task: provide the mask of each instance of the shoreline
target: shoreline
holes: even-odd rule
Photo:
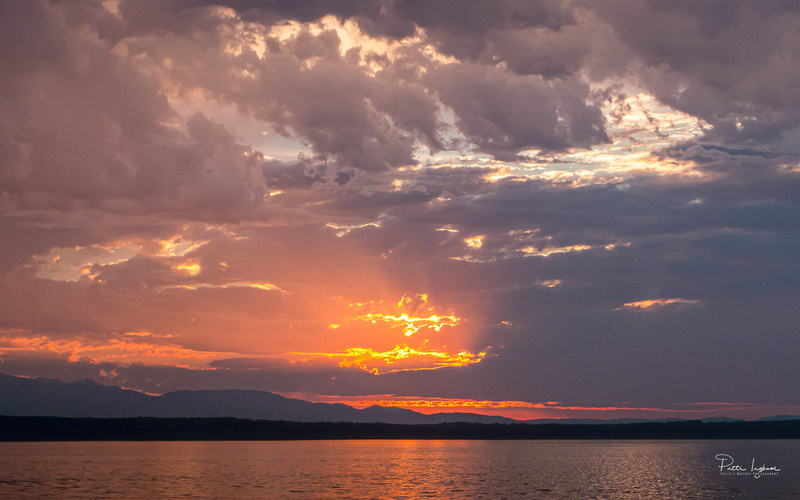
[[[73,441],[251,441],[362,439],[465,440],[597,440],[602,439],[625,440],[706,440],[733,439],[800,439],[800,420],[756,422],[743,421],[731,422],[705,422],[697,421],[628,423],[624,424],[537,424],[533,423],[489,424],[462,423],[418,424],[353,423],[345,422],[302,422],[255,420],[221,417],[161,418],[151,417],[115,418],[20,416],[0,416],[0,442]]]

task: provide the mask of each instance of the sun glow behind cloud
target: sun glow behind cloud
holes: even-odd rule
[[[183,257],[207,244],[209,241],[201,240],[190,240],[185,238],[181,235],[176,235],[171,238],[166,240],[156,240],[155,243],[160,247],[156,253],[157,256],[162,257]]]
[[[486,352],[474,353],[463,351],[452,353],[412,348],[403,343],[388,351],[378,352],[370,348],[349,348],[342,352],[326,353],[291,353],[304,359],[319,357],[338,360],[338,365],[345,368],[356,367],[376,375],[404,371],[429,370],[448,367],[461,367],[480,362],[486,356]]]
[[[449,367],[460,367],[481,362],[487,355],[486,351],[475,353],[465,349],[454,350],[444,345],[439,336],[446,327],[455,331],[448,339],[465,341],[458,330],[467,321],[451,311],[444,312],[430,303],[427,293],[402,296],[396,304],[384,301],[352,302],[345,305],[351,314],[347,317],[328,324],[328,329],[336,334],[339,343],[351,343],[350,347],[330,352],[295,352],[288,354],[293,358],[307,361],[322,358],[337,361],[339,366],[346,368],[354,367],[377,375],[402,371],[427,370]],[[407,339],[402,342],[398,342],[390,349],[361,345],[353,347],[351,342],[373,342],[384,346],[399,334]],[[364,330],[365,325],[369,338],[357,333]],[[412,337],[418,341],[413,346],[409,343]]]
[[[201,271],[201,267],[199,263],[192,261],[186,261],[186,262],[173,266],[172,269],[179,272],[185,273],[189,275],[194,276],[198,275]]]
[[[637,310],[642,310],[659,309],[663,307],[672,305],[677,306],[695,305],[699,303],[699,300],[694,299],[672,298],[660,298],[656,299],[652,299],[632,302],[623,304],[622,308]]]
[[[452,315],[437,316],[433,314],[429,316],[425,317],[412,316],[407,313],[396,314],[388,314],[382,313],[371,312],[358,316],[356,319],[370,322],[374,324],[378,322],[385,322],[390,324],[392,328],[397,327],[402,327],[405,336],[410,336],[416,333],[422,328],[429,328],[438,332],[443,326],[455,326],[459,323],[460,319]]]
[[[376,302],[350,304],[351,308],[357,309],[359,313],[354,319],[375,324],[379,322],[388,323],[391,328],[402,328],[403,332],[406,337],[413,335],[421,329],[431,329],[438,332],[444,327],[454,327],[465,321],[451,313],[447,314],[436,312],[434,308],[428,305],[428,294],[417,294],[413,296],[403,296],[395,306],[393,311],[388,311],[386,305],[382,302]]]

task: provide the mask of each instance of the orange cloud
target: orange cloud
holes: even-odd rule
[[[151,364],[202,368],[211,360],[227,357],[234,353],[199,351],[166,341],[171,335],[161,336],[146,332],[131,332],[123,334],[114,334],[113,338],[101,339],[94,339],[86,337],[79,337],[68,340],[62,339],[53,339],[45,335],[26,336],[20,331],[6,331],[6,336],[0,336],[0,356],[15,352],[34,351],[41,353],[50,353],[67,359],[72,362],[82,361],[99,362],[111,362],[125,364],[140,362]]]
[[[336,402],[342,403],[357,407],[365,407],[375,405],[416,409],[458,410],[489,409],[531,409],[554,410],[591,411],[610,411],[629,410],[653,412],[665,412],[676,413],[697,412],[693,409],[670,409],[650,407],[610,406],[595,407],[579,406],[570,406],[555,402],[496,401],[490,400],[459,399],[441,398],[397,397],[389,395],[390,396],[371,399],[350,399],[344,400],[336,397]]]
[[[455,326],[465,320],[452,314],[437,313],[428,303],[428,295],[423,293],[412,296],[403,296],[395,306],[393,311],[388,311],[382,301],[378,303],[371,302],[367,304],[357,303],[351,305],[362,309],[362,313],[355,317],[355,320],[368,321],[374,324],[380,321],[389,323],[393,327],[402,327],[405,336],[410,336],[416,333],[422,328],[428,328],[439,332],[443,326]]]
[[[192,261],[186,261],[186,262],[173,266],[172,269],[179,272],[194,276],[200,273],[202,269],[199,263]]]
[[[707,402],[689,403],[675,407],[605,406],[585,406],[571,405],[554,401],[540,402],[461,399],[430,397],[405,397],[388,394],[359,397],[304,394],[284,394],[289,397],[296,397],[317,402],[340,403],[359,408],[374,406],[393,407],[413,410],[425,414],[455,412],[467,412],[490,415],[499,415],[518,419],[541,418],[568,418],[572,417],[615,418],[622,416],[645,418],[656,418],[661,415],[682,418],[701,418],[707,416],[741,411],[760,410],[767,408],[783,408],[796,411],[797,407],[781,407],[748,403],[727,403]]]
[[[357,347],[349,348],[342,352],[326,353],[292,353],[292,355],[325,357],[330,359],[339,360],[339,366],[346,367],[356,367],[374,374],[382,374],[402,371],[423,370],[428,370],[446,367],[458,367],[481,362],[486,355],[485,351],[476,354],[465,351],[453,353],[416,349],[404,344],[399,345],[388,351],[381,352],[368,348]]]
[[[203,288],[218,288],[222,289],[233,288],[254,288],[269,291],[278,291],[284,293],[289,293],[276,285],[266,282],[233,281],[218,284],[204,283],[198,283],[174,285],[169,285],[159,288],[159,291],[172,289],[195,290]]]
[[[527,256],[538,256],[547,257],[554,254],[585,251],[594,247],[587,245],[572,245],[574,246],[560,247],[546,247],[539,250],[531,246],[522,248],[518,250]]]
[[[473,248],[481,248],[483,244],[483,239],[486,237],[483,235],[473,237],[464,239],[465,244],[470,247]]]
[[[155,242],[160,247],[156,253],[157,256],[162,257],[182,257],[195,250],[207,244],[209,241],[193,240],[189,240],[178,234],[167,240],[156,240]]]
[[[654,299],[625,303],[621,308],[617,308],[617,310],[624,308],[645,310],[653,308],[657,309],[669,305],[693,305],[698,303],[700,301],[680,298],[657,298],[659,299]]]

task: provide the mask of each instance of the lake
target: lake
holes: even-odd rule
[[[800,498],[800,440],[613,441],[509,441],[349,440],[341,441],[72,442],[0,443],[0,498],[366,498],[580,498],[637,499],[736,498]]]

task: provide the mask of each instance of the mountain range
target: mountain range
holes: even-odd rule
[[[58,380],[43,378],[31,379],[0,374],[0,415],[11,416],[100,417],[106,418],[125,417],[230,417],[258,420],[274,420],[304,422],[336,422],[414,424],[435,424],[449,422],[487,423],[519,423],[520,421],[504,417],[461,412],[425,414],[406,409],[376,406],[359,409],[343,404],[333,403],[316,403],[284,397],[270,392],[253,390],[213,390],[177,391],[155,396],[114,386],[106,386],[89,379],[66,383]],[[616,424],[648,421],[669,422],[683,419],[642,420],[638,419],[539,419],[524,421],[528,423]],[[800,420],[800,416],[780,415],[760,420]],[[703,419],[708,422],[733,421],[740,420],[724,417]]]
[[[316,403],[284,397],[270,392],[253,390],[211,390],[177,391],[155,396],[114,386],[104,386],[90,379],[66,383],[58,380],[43,378],[30,379],[0,374],[0,415],[18,416],[101,417],[231,417],[262,420],[278,420],[302,422],[336,422],[418,424],[433,424],[447,422],[496,423],[510,423],[516,421],[505,417],[466,413],[442,413],[427,415],[405,409],[376,406],[359,409],[343,404],[333,403]]]

